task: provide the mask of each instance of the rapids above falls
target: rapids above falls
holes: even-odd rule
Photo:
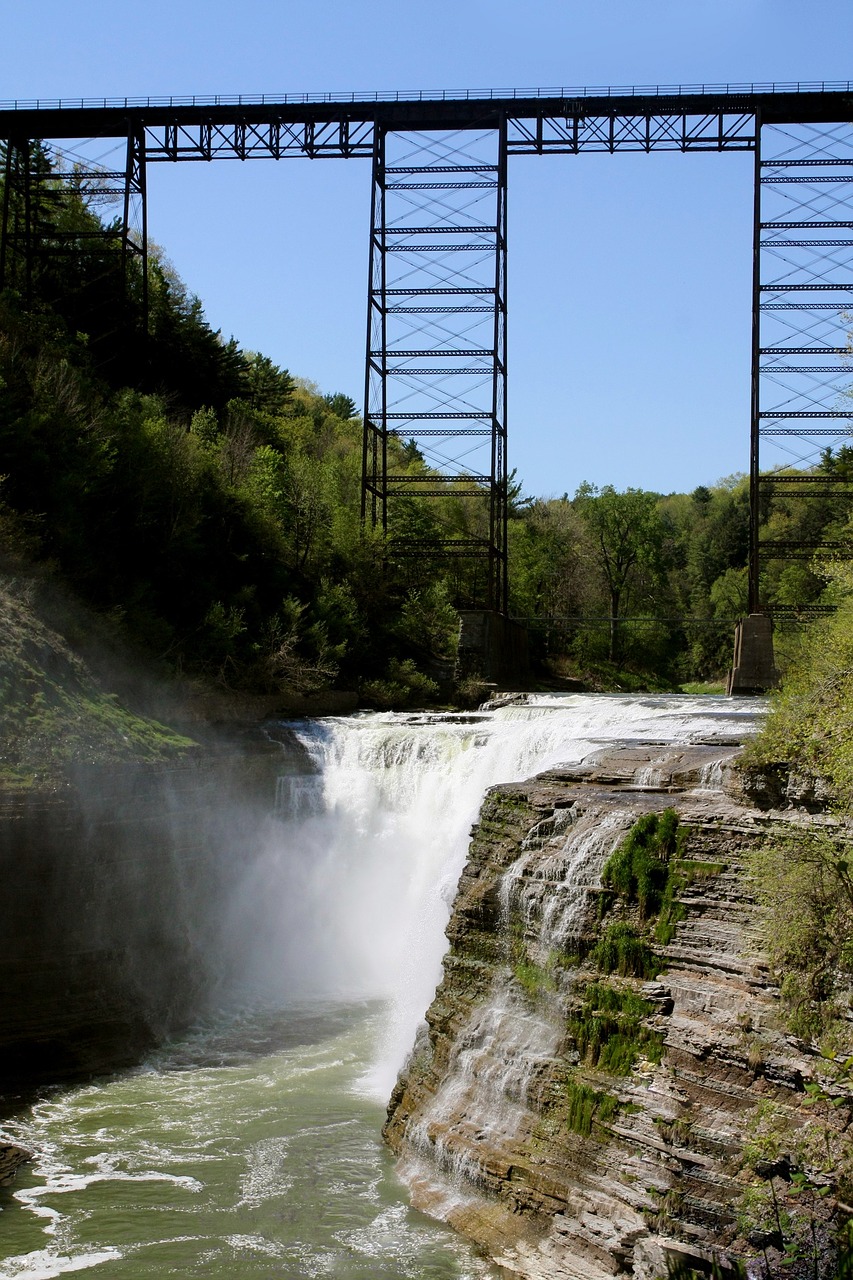
[[[12,1187],[0,1189],[0,1278],[42,1280],[72,1272],[119,1279],[176,1275],[253,1280],[303,1276],[432,1278],[490,1276],[495,1272],[444,1228],[412,1210],[379,1138],[384,1105],[441,974],[444,932],[472,826],[487,787],[582,759],[600,746],[619,742],[732,744],[748,734],[763,711],[762,701],[676,696],[530,695],[525,702],[467,715],[367,714],[294,723],[287,728],[301,743],[303,763],[282,771],[254,857],[244,862],[221,943],[229,959],[221,1012],[137,1068],[81,1086],[53,1088],[2,1128],[35,1154]]]

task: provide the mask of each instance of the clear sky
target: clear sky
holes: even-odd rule
[[[684,491],[748,467],[749,320],[751,253],[751,158],[739,155],[592,155],[513,158],[509,176],[509,458],[530,493],[571,494],[581,481]],[[5,0],[1,98],[661,84],[853,79],[853,6],[834,0],[476,0],[241,0],[149,0],[139,7],[108,0]],[[363,376],[369,201],[369,162],[286,160],[149,166],[149,226],[190,288],[201,297],[211,324],[329,392],[344,391],[361,403]]]

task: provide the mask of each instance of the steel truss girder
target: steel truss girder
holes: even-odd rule
[[[704,151],[751,150],[754,144],[754,116],[750,111],[732,111],[649,113],[551,116],[528,119],[511,117],[508,121],[508,147],[510,154],[578,153],[587,151],[600,152]]]
[[[581,152],[724,151],[751,150],[754,144],[754,118],[751,112],[742,110],[645,112],[593,115],[570,110],[564,115],[537,114],[533,118],[510,114],[505,117],[508,154],[577,154]],[[375,130],[383,127],[370,121],[343,120],[290,122],[279,119],[258,125],[245,120],[220,125],[208,120],[190,124],[174,122],[145,128],[150,161],[160,161],[308,157],[313,159],[367,157],[373,154]],[[434,182],[418,184],[419,189],[440,189]],[[395,165],[388,171],[397,174],[412,170]],[[441,166],[432,173],[453,172],[452,166]]]
[[[853,434],[853,406],[845,402],[851,388],[848,308],[853,287],[853,239],[827,233],[853,229],[853,126],[845,122],[781,123],[758,121],[754,179],[749,605],[750,613],[762,611],[760,572],[765,560],[810,560],[820,550],[847,559],[850,545],[831,542],[807,543],[788,540],[759,540],[760,496],[780,492],[805,500],[833,495],[853,497],[853,484],[841,476],[813,471],[819,459],[819,440],[843,442]],[[761,453],[762,440],[778,450],[769,470]],[[769,612],[784,612],[775,606]]]
[[[485,561],[488,573],[472,603],[505,612],[507,601],[506,325],[506,127],[467,134],[432,132],[428,135],[378,130],[373,158],[362,488],[362,516],[385,532],[387,554],[393,558],[423,558],[433,553],[447,559]],[[428,540],[405,533],[410,501],[429,501],[437,524],[447,515],[433,500],[450,498],[472,503],[465,517],[481,529],[476,536],[445,538],[437,530]],[[410,471],[402,472],[400,440],[412,442],[417,452]],[[457,305],[460,295],[474,299],[473,304]]]
[[[220,123],[205,119],[190,123],[176,120],[156,125],[147,125],[145,129],[148,156],[151,161],[211,161],[215,159],[282,159],[291,157],[332,158],[371,157],[373,149],[373,126],[371,121],[351,121],[347,119],[324,121],[309,120],[292,122],[279,119],[261,123],[244,118]]]

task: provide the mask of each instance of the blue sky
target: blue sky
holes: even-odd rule
[[[751,158],[737,155],[684,155],[515,157],[509,175],[510,461],[532,494],[572,493],[581,481],[684,491],[748,467]],[[2,98],[694,83],[853,79],[853,6],[819,0],[645,0],[585,0],[452,0],[415,4],[407,0],[317,0],[315,4],[260,0],[149,0],[142,8],[98,0],[33,0],[4,25]],[[367,161],[292,161],[149,166],[149,230],[204,305],[212,324],[330,392],[344,391],[360,402],[363,379],[369,176]]]

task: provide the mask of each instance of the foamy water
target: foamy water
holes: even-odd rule
[[[412,1211],[379,1138],[384,1102],[440,977],[445,924],[485,789],[583,758],[606,742],[648,740],[663,744],[738,739],[753,730],[764,703],[706,697],[532,696],[528,704],[460,717],[433,715],[363,715],[294,725],[317,772],[283,777],[269,800],[270,822],[235,894],[226,944],[233,968],[230,1012],[159,1054],[142,1069],[81,1087],[59,1089],[2,1127],[37,1154],[12,1188],[0,1190],[0,1280],[47,1280],[73,1272],[119,1280],[151,1280],[172,1274],[239,1280],[328,1276],[349,1280],[474,1280],[494,1272],[440,1226]],[[529,1081],[497,1052],[512,1021],[533,1063],[553,1051],[549,1028],[531,1024],[510,1004],[495,1006],[460,1047],[460,1072],[483,1077],[484,1093],[522,1106]],[[569,831],[554,831],[555,907],[542,921],[543,941],[569,927],[584,858],[558,865]]]

